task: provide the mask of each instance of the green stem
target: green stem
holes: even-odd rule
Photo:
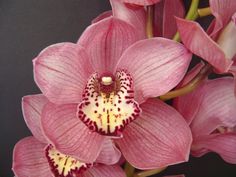
[[[147,17],[146,30],[147,38],[152,38],[154,36],[153,31],[153,25],[154,7],[153,5],[149,5],[151,6],[147,6]]]
[[[135,171],[135,169],[132,165],[127,162],[125,164],[124,170],[126,174],[127,177],[132,177]]]
[[[166,169],[168,167],[164,167],[164,168],[149,170],[148,170],[136,173],[134,176],[135,177],[146,177],[156,174],[160,173]]]

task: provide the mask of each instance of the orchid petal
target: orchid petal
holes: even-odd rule
[[[95,23],[96,23],[104,19],[108,18],[112,16],[112,11],[110,10],[108,11],[106,11],[102,13],[92,20],[92,24]]]
[[[91,62],[98,73],[102,74],[108,72],[112,73],[115,66],[118,60],[125,49],[136,41],[138,37],[133,27],[127,23],[116,18],[110,17],[92,25],[85,30],[78,42],[78,43],[86,48],[86,50],[91,57]]]
[[[115,145],[110,138],[106,138],[104,142],[100,153],[97,159],[96,158],[96,162],[108,165],[116,164],[120,159],[121,157],[121,153],[117,147]]]
[[[50,170],[47,159],[45,156],[45,152],[44,147],[45,149],[46,144],[40,142],[36,139],[33,137],[28,137],[21,140],[15,145],[13,155],[13,170],[16,176],[19,177],[24,177],[28,176],[33,177],[42,177],[49,176],[53,177],[53,176]]]
[[[59,106],[48,103],[44,108],[42,116],[42,127],[46,136],[52,143],[56,149],[63,153],[71,156],[80,160],[84,162],[94,162],[100,152],[102,145],[104,137],[96,133],[90,131],[84,123],[79,120],[76,115],[77,109],[77,105],[75,104],[61,105]]]
[[[229,21],[231,17],[236,11],[236,1],[234,0],[211,0],[209,1],[212,14],[214,15],[216,19],[215,23],[214,28],[212,31],[211,36],[214,35],[225,26],[226,26]]]
[[[221,49],[216,42],[213,41],[205,32],[200,26],[198,23],[191,21],[181,19],[177,18],[177,24],[180,35],[183,42],[188,49],[195,54],[199,56],[208,62],[216,68],[219,72],[223,72],[227,71],[232,63],[231,58],[227,58],[223,51]]]
[[[236,113],[236,100],[234,96],[234,87],[233,78],[229,77],[224,77],[226,78],[222,78],[211,80],[206,82],[200,86],[193,92],[184,96],[179,97],[179,100],[181,100],[176,108],[185,118],[191,122],[191,129],[194,137],[205,135],[212,133],[216,129],[220,127],[218,126],[232,127],[236,125],[236,121],[235,117]]]
[[[207,136],[200,137],[193,143],[193,147],[195,147],[193,150],[193,155],[198,156],[198,157],[203,155],[206,154],[201,152],[201,148],[203,148],[207,150],[206,152],[211,151],[218,153],[225,161],[229,163],[236,164],[236,133],[227,133],[223,134],[217,133],[219,134],[214,134]],[[200,152],[198,152],[198,147],[200,150]]]
[[[154,24],[154,32],[156,35],[157,36],[162,36],[166,38],[172,38],[176,32],[177,31],[177,27],[175,18],[173,17],[178,17],[183,18],[185,13],[184,5],[182,0],[164,0],[155,5],[155,14],[154,19],[155,17]]]
[[[136,30],[138,30],[141,39],[147,38],[146,37],[146,15],[145,10],[143,7],[135,8],[128,7],[123,3],[119,0],[110,0],[110,1],[112,8],[113,16],[119,19],[123,20],[132,25],[133,25]]]
[[[48,100],[44,95],[40,94],[36,95],[31,95],[23,97],[22,102],[22,107],[24,118],[25,121],[28,127],[31,131],[35,138],[39,140],[40,142],[47,143],[47,140],[46,140],[41,128],[41,116],[42,110],[44,106],[48,101]]]
[[[117,66],[118,69],[126,69],[132,76],[134,80],[135,88],[135,100],[141,103],[146,99],[150,97],[160,96],[160,95],[164,94],[176,86],[181,80],[186,72],[190,62],[192,54],[187,51],[183,45],[174,41],[162,38],[153,38],[151,39],[143,40],[136,43],[126,50],[122,56]]]
[[[126,177],[125,173],[124,172],[120,166],[116,165],[110,166],[98,164],[98,165],[93,167],[89,169],[84,173],[84,177]]]
[[[162,0],[121,0],[122,2],[132,4],[145,6],[152,5],[161,1]]]
[[[149,169],[165,167],[169,165],[180,163],[188,160],[189,154],[192,138],[190,130],[188,126],[182,116],[174,109],[163,102],[157,99],[150,99],[142,104],[141,107],[143,111],[140,117],[132,123],[129,124],[123,133],[124,137],[115,141],[117,142],[125,158],[135,167],[139,169]]]
[[[89,63],[89,58],[86,53],[84,49],[80,46],[75,44],[69,43],[62,43],[50,46],[42,51],[39,55],[34,61],[34,72],[35,80],[37,84],[45,96],[52,102],[59,104],[72,103],[76,103],[80,102],[80,101],[85,84],[88,78],[92,71],[92,69]]]

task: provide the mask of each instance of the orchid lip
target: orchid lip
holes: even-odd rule
[[[96,72],[90,77],[85,88],[83,96],[83,101],[79,104],[78,108],[77,115],[88,127],[90,129],[103,135],[114,136],[121,137],[122,132],[126,125],[132,121],[138,116],[141,111],[138,104],[134,99],[133,82],[131,75],[127,71],[123,70],[118,70],[114,76],[110,74],[103,74],[100,78]]]
[[[46,154],[46,157],[50,166],[51,170],[56,177],[72,177],[76,176],[87,169],[91,167],[91,164],[81,162],[72,157],[61,153],[55,149],[52,145],[48,145],[45,150]]]

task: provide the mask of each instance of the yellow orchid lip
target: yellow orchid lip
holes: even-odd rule
[[[138,116],[141,111],[137,102],[134,101],[134,92],[132,88],[133,81],[131,76],[125,69],[120,71],[116,72],[116,77],[107,76],[103,76],[99,79],[97,72],[91,76],[86,86],[83,96],[83,100],[78,107],[78,117],[93,131],[95,131],[103,135],[119,136],[121,131],[123,130],[126,125],[132,121]]]

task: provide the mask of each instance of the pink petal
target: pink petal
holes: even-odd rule
[[[45,149],[46,144],[40,142],[36,139],[33,137],[28,137],[21,140],[15,145],[13,155],[13,168],[12,168],[14,172],[17,177],[29,177],[27,176],[34,177],[40,177],[53,176],[51,172],[49,167],[48,162],[45,156],[45,152],[44,147]]]
[[[195,147],[193,151],[193,155],[197,156],[201,156],[205,154],[206,153],[200,153],[202,148],[208,150],[205,152],[212,151],[218,153],[225,161],[229,163],[236,164],[236,133],[227,133],[223,134],[214,134],[207,136],[200,137],[195,141],[194,142],[193,146]],[[200,151],[200,152],[198,152],[198,148]]]
[[[96,158],[96,162],[109,165],[115,164],[119,161],[121,157],[121,153],[110,138],[106,138],[104,142],[100,153],[97,159]]]
[[[118,69],[126,69],[133,76],[135,87],[135,98],[139,103],[150,97],[160,96],[160,95],[164,94],[176,86],[182,79],[188,67],[192,55],[186,50],[182,44],[167,39],[161,38],[153,38],[151,39],[143,40],[136,43],[126,50],[122,56],[117,66]]]
[[[138,5],[146,6],[155,4],[156,3],[162,1],[160,0],[121,0],[122,2],[127,3]]]
[[[112,73],[115,65],[120,57],[124,50],[136,41],[137,41],[138,36],[135,31],[133,27],[127,23],[118,19],[110,17],[94,24],[87,28],[79,40],[78,43],[85,47],[87,51],[91,57],[91,62],[94,66],[95,70],[101,74],[108,72]]]
[[[116,140],[125,158],[135,167],[139,169],[149,169],[165,167],[174,164],[180,163],[188,160],[189,154],[192,138],[190,130],[188,126],[182,116],[175,110],[171,107],[161,101],[157,99],[149,99],[148,101],[141,105],[143,111],[140,117],[135,121],[127,126],[127,127],[124,131],[124,138]]]
[[[234,77],[234,92],[236,97],[236,56],[233,60],[234,62],[229,71]]]
[[[22,109],[24,117],[24,119],[28,127],[31,131],[35,138],[37,138],[40,142],[47,143],[47,140],[46,140],[41,128],[41,113],[44,106],[48,101],[46,97],[44,95],[40,94],[36,95],[34,95],[24,96],[22,100]]]
[[[176,21],[174,17],[184,17],[185,13],[184,5],[182,0],[164,0],[161,2],[156,4],[155,7],[155,17],[154,23],[155,27],[154,29],[157,36],[162,36],[166,38],[172,38],[177,31]]]
[[[35,80],[37,84],[45,96],[52,102],[59,104],[72,103],[76,103],[80,102],[83,90],[88,77],[91,74],[92,68],[89,63],[89,58],[84,49],[80,46],[75,44],[69,43],[62,43],[50,46],[42,51],[39,55],[34,61],[34,72]]]
[[[234,95],[234,87],[233,78],[227,77],[207,81],[193,92],[185,96],[179,97],[180,101],[177,107],[177,109],[185,118],[191,122],[191,129],[194,137],[205,135],[212,133],[215,129],[221,126],[232,127],[236,125],[236,121],[235,117],[236,113],[236,101]]]
[[[84,177],[126,177],[125,173],[124,172],[120,166],[116,165],[111,166],[103,165],[99,164],[99,165],[93,167],[88,170],[84,173]]]
[[[108,18],[112,16],[112,11],[110,10],[108,11],[106,11],[102,13],[94,19],[92,20],[92,24],[95,23],[96,23],[104,19]]]
[[[52,104],[47,104],[43,110],[42,119],[42,126],[45,134],[55,147],[58,150],[65,154],[70,155],[82,161],[87,162],[94,162],[100,152],[103,142],[104,137],[103,137],[96,133],[91,132],[76,116],[77,106],[76,104],[64,105],[57,106]]]
[[[211,0],[209,1],[212,14],[215,16],[216,20],[214,27],[214,29],[211,34],[212,35],[216,34],[216,33],[224,27],[229,21],[231,17],[236,11],[236,1],[234,0]]]
[[[136,30],[138,30],[139,35],[141,39],[147,38],[146,37],[146,13],[144,8],[143,7],[137,8],[130,8],[119,0],[110,0],[111,6],[112,6],[113,16],[120,19],[125,21],[130,24],[133,25]]]
[[[192,52],[205,60],[215,67],[219,72],[223,72],[227,71],[232,63],[233,62],[229,60],[231,59],[226,57],[224,53],[218,45],[218,44],[213,41],[205,32],[200,26],[198,23],[191,21],[185,20],[178,18],[177,19],[176,18],[177,22],[178,29],[180,33],[181,38],[186,47]]]

